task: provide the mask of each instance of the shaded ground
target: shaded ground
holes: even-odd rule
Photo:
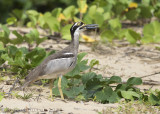
[[[121,42],[115,41],[116,46],[112,46],[104,44],[99,44],[95,46],[91,44],[85,43],[80,43],[79,52],[86,52],[89,54],[85,57],[90,60],[95,59],[99,60],[100,64],[94,68],[94,72],[101,74],[105,77],[110,77],[114,75],[121,76],[124,82],[130,77],[142,77],[144,83],[145,84],[140,86],[141,89],[147,89],[151,88],[155,89],[156,88],[160,88],[160,51],[156,50],[155,47],[159,45],[156,44],[139,46],[140,47],[128,45],[126,42]],[[16,109],[17,111],[22,113],[24,110],[29,112],[32,113],[40,112],[44,112],[48,113],[49,112],[69,114],[76,113],[82,113],[80,114],[89,113],[97,113],[97,111],[101,111],[107,107],[116,107],[119,105],[117,104],[103,104],[92,102],[80,102],[70,101],[66,100],[66,102],[62,101],[57,98],[56,97],[54,101],[53,102],[49,100],[48,95],[49,97],[49,91],[48,87],[42,87],[42,88],[35,86],[33,86],[29,88],[27,92],[33,94],[32,98],[27,101],[24,101],[20,99],[12,98],[5,98],[0,102],[0,106],[2,113],[6,107],[12,109]],[[56,49],[56,50],[60,50],[67,46],[66,41],[62,40],[57,42],[57,41],[52,40],[48,40],[43,43],[40,46],[49,50]],[[5,80],[4,82],[0,82],[0,89],[6,92],[8,92],[8,91],[11,86],[12,85],[6,85],[6,84]],[[21,90],[18,94],[24,94]]]

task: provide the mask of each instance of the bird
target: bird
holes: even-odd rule
[[[50,95],[52,99],[52,93],[53,83],[54,79],[59,77],[58,82],[58,87],[60,95],[62,100],[64,100],[63,92],[62,91],[61,86],[61,82],[63,75],[71,71],[75,68],[76,64],[78,51],[79,45],[79,36],[81,32],[90,29],[95,29],[99,26],[96,24],[85,24],[82,22],[75,22],[71,27],[70,29],[71,39],[70,45],[60,51],[53,54],[44,59],[40,65],[36,67],[32,70],[31,69],[30,73],[26,76],[24,84],[23,83],[22,88],[23,90],[32,83],[38,80],[43,79],[51,79],[50,82],[49,86],[50,90]]]

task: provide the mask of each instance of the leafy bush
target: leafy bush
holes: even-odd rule
[[[18,48],[14,46],[7,46],[7,47],[4,51],[0,56],[1,56],[1,61],[0,63],[2,64],[6,61],[7,61],[9,66],[10,66],[10,70],[18,75],[18,77],[23,78],[24,78],[24,77],[28,72],[28,70],[40,64],[40,63],[46,56],[47,55],[44,49],[40,48],[36,48],[30,52],[26,49],[28,48],[22,47],[23,48]]]
[[[143,31],[144,37],[142,38],[142,42],[145,43],[159,43],[160,41],[160,33],[159,35],[160,31],[160,23],[157,21],[155,21],[149,24],[146,24],[144,27]]]
[[[128,79],[126,84],[122,84],[122,80],[121,77],[117,76],[113,76],[109,78],[105,77],[102,77],[102,75],[94,73],[95,72],[88,72],[84,73],[84,71],[85,71],[91,67],[92,66],[88,66],[87,63],[88,60],[84,59],[85,60],[81,59],[87,54],[84,53],[82,53],[78,55],[78,62],[74,70],[71,72],[65,75],[62,79],[62,89],[65,96],[66,97],[70,99],[74,99],[78,101],[83,100],[87,101],[91,100],[96,101],[103,103],[113,103],[117,102],[121,99],[123,98],[127,100],[125,101],[135,100],[139,100],[144,102],[148,102],[152,105],[160,105],[159,91],[155,92],[150,92],[149,94],[145,94],[145,93],[140,91],[140,89],[133,87],[136,85],[140,85],[143,83],[142,82],[141,78],[136,77],[132,77]],[[58,79],[56,79],[55,83],[54,81],[53,95],[58,96],[60,96],[57,84],[58,84]],[[115,89],[113,89],[112,84],[116,84],[116,85]]]

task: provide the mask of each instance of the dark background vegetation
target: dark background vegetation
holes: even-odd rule
[[[1,23],[5,23],[6,20],[9,16],[13,9],[19,9],[25,11],[29,9],[33,9],[38,11],[39,12],[45,13],[44,12],[53,10],[53,9],[58,7],[65,8],[70,5],[74,5],[77,6],[77,0],[0,0],[0,21]],[[89,0],[86,2],[90,3],[94,0]]]
[[[70,5],[74,5],[77,6],[77,0],[0,0],[0,22],[2,23],[6,23],[6,19],[9,17],[11,12],[15,9],[19,9],[25,11],[29,9],[33,9],[38,11],[39,12],[45,13],[44,12],[53,10],[53,9],[58,7],[65,8]],[[101,0],[87,0],[87,4],[93,4]],[[138,3],[142,1],[140,0],[132,0]]]

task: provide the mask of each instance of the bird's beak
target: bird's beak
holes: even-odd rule
[[[85,25],[86,24],[82,25],[81,29],[94,29],[98,28],[98,24],[89,24]]]

